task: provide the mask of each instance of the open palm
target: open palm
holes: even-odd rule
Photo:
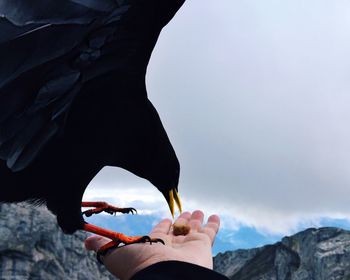
[[[169,219],[164,219],[154,227],[149,235],[153,238],[160,238],[165,242],[165,246],[160,243],[148,244],[150,243],[128,245],[114,250],[106,255],[102,259],[107,269],[113,274],[123,280],[129,279],[138,271],[150,265],[161,261],[174,260],[193,263],[207,268],[212,269],[213,265],[211,248],[220,225],[220,218],[216,215],[210,216],[207,223],[203,226],[203,220],[204,216],[203,212],[197,210],[192,213],[186,212],[180,215],[176,222],[189,224],[191,231],[185,236],[175,236],[172,231],[172,221]],[[96,251],[110,240],[106,238],[97,236],[92,236],[87,239],[85,243],[87,249]]]

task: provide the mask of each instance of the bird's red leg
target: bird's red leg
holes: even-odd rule
[[[127,214],[131,213],[133,214],[137,213],[136,209],[132,208],[121,208],[110,205],[108,203],[104,202],[82,202],[81,206],[84,207],[95,207],[92,209],[90,209],[83,212],[85,216],[89,217],[94,214],[97,214],[102,212],[106,212],[110,214],[120,213]]]
[[[106,244],[99,249],[97,253],[99,260],[99,256],[104,255],[106,254],[108,250],[115,248],[116,248],[121,244],[129,245],[131,244],[142,243],[151,242],[149,243],[156,242],[160,242],[164,244],[164,241],[160,239],[156,238],[151,238],[148,236],[132,236],[134,237],[127,236],[121,233],[116,232],[101,228],[97,226],[91,224],[85,223],[83,227],[83,230],[102,236],[106,237],[112,240],[112,241]]]
[[[83,230],[102,236],[106,237],[116,242],[127,244],[140,243],[140,241],[143,242],[144,236],[132,236],[134,237],[127,236],[121,233],[116,232],[99,227],[92,224],[86,223],[84,226]],[[149,241],[153,241],[149,237]]]

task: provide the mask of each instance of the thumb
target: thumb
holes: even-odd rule
[[[85,248],[88,250],[92,250],[96,252],[104,245],[110,241],[109,239],[99,236],[94,235],[89,237],[85,240]]]

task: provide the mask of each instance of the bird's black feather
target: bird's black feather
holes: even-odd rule
[[[72,232],[82,225],[80,205],[84,189],[102,167],[109,165],[122,167],[150,181],[161,191],[177,187],[179,176],[179,163],[158,115],[155,109],[148,99],[145,84],[145,75],[148,62],[161,30],[170,20],[185,0],[35,0],[31,1],[3,0],[0,4],[0,136],[0,201],[45,201],[49,209],[58,215],[59,225],[68,232]]]

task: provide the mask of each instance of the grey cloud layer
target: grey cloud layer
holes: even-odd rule
[[[284,1],[270,0],[231,1],[189,0],[163,33],[152,58],[148,73],[148,89],[150,98],[158,110],[182,164],[181,190],[184,195],[204,203],[244,209],[254,208],[267,215],[273,212],[282,214],[305,213],[348,213],[348,198],[350,194],[350,26],[350,2],[329,0],[288,0]],[[105,182],[119,179],[113,176],[97,179]]]

